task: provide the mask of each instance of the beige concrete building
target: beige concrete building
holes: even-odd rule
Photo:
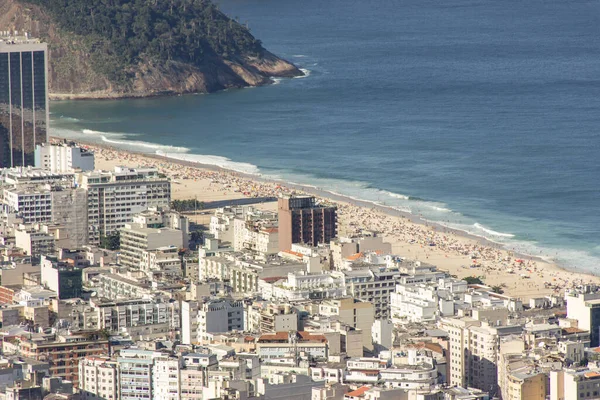
[[[120,263],[125,266],[136,269],[141,269],[143,260],[150,261],[145,253],[151,251],[168,246],[179,248],[183,247],[183,238],[182,231],[168,228],[150,228],[142,227],[137,224],[126,224],[124,228],[120,230],[120,250],[121,254]],[[150,264],[143,263],[150,268]],[[149,273],[149,270],[144,272]]]
[[[600,399],[600,370],[596,369],[580,368],[576,369],[565,369],[558,371],[552,371],[550,374],[550,400],[591,400]]]
[[[347,298],[326,300],[319,305],[319,314],[326,316],[337,316],[339,321],[362,331],[363,342],[363,346],[369,350],[373,350],[373,344],[371,335],[371,331],[375,318],[375,311],[374,306],[371,302],[361,301],[351,297]]]
[[[485,322],[469,317],[462,318],[443,318],[438,322],[439,328],[447,332],[449,336],[449,365],[448,384],[453,385],[476,388],[495,394],[498,390],[498,373],[497,368],[500,337],[522,332],[522,326],[502,326],[503,320],[492,323]],[[490,313],[496,315],[495,311]]]

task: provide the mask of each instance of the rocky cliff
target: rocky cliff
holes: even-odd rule
[[[125,0],[100,1],[96,0],[0,0],[0,30],[24,31],[49,43],[49,90],[53,99],[141,97],[190,93],[208,93],[224,89],[268,84],[271,76],[290,77],[302,75],[298,68],[264,49],[245,27],[225,16],[209,0],[173,0],[169,1]]]

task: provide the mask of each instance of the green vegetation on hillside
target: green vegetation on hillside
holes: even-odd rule
[[[215,5],[208,0],[21,0],[28,3],[37,5],[47,12],[60,29],[83,37],[90,52],[93,68],[113,82],[119,84],[126,84],[130,82],[131,67],[146,60],[167,63],[171,61],[177,61],[199,66],[212,55],[228,59],[237,55],[260,56],[263,51],[260,41],[254,38],[246,27],[231,19],[217,9]]]

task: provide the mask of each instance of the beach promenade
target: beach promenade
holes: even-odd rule
[[[356,234],[366,231],[376,231],[392,244],[393,252],[398,256],[430,263],[460,278],[468,276],[479,276],[488,286],[500,286],[507,295],[518,297],[526,301],[531,298],[553,294],[562,295],[565,289],[578,285],[592,283],[600,284],[600,278],[592,275],[564,270],[551,262],[523,255],[514,254],[497,244],[434,224],[427,223],[409,215],[394,215],[398,212],[387,212],[383,207],[367,206],[349,199],[338,198],[332,199],[321,192],[321,196],[338,205],[339,231],[341,236]],[[197,165],[156,156],[134,153],[103,146],[81,143],[82,146],[94,151],[96,156],[96,168],[108,170],[118,165],[129,166],[154,166],[172,179],[172,199],[195,199],[207,203],[220,204],[224,201],[250,197],[275,197],[285,193],[303,193],[300,189],[280,182],[273,182],[208,166]],[[276,201],[254,204],[261,208],[276,210]],[[198,223],[205,223],[210,216],[205,212],[195,218]]]

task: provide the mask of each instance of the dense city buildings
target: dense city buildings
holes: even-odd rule
[[[418,400],[502,400],[599,399],[600,352],[597,346],[599,318],[595,313],[600,291],[595,285],[574,286],[563,294],[533,297],[526,302],[503,293],[503,287],[470,282],[440,269],[434,263],[396,254],[380,232],[354,228],[354,233],[345,237],[337,234],[337,209],[312,197],[282,196],[277,203],[221,207],[199,214],[185,202],[171,203],[171,180],[155,167],[117,167],[110,171],[89,170],[74,154],[92,154],[65,144],[37,146],[43,162],[39,167],[17,167],[0,170],[0,333],[3,337],[0,358],[0,398],[78,398],[90,400],[157,399],[315,399],[364,400],[387,399]],[[466,273],[481,267],[463,267]]]
[[[0,35],[0,168],[9,167],[34,165],[34,152],[36,145],[47,142],[48,110],[47,73],[47,45],[29,37],[25,34],[24,36],[6,36]]]

